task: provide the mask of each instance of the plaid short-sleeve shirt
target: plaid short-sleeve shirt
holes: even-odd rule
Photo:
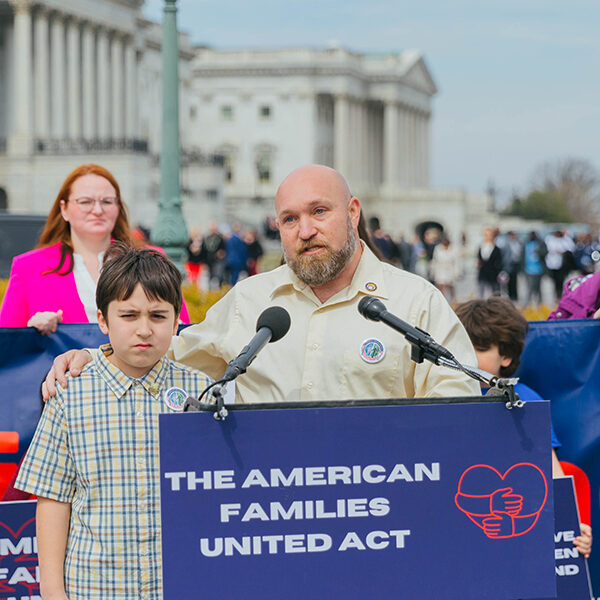
[[[30,493],[71,504],[71,519],[65,563],[65,587],[70,600],[132,600],[158,600],[162,598],[158,429],[158,413],[173,412],[182,396],[174,388],[184,390],[190,397],[196,397],[212,382],[205,374],[163,358],[144,377],[137,379],[127,376],[108,361],[102,351],[93,351],[93,361],[46,405],[16,482],[16,487]]]

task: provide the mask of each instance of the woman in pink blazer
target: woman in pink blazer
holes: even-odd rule
[[[56,331],[58,323],[84,323],[95,320],[95,287],[99,274],[103,252],[110,246],[112,239],[132,243],[126,209],[122,200],[118,183],[109,171],[98,165],[88,164],[76,168],[65,180],[51,209],[36,249],[13,258],[9,282],[0,311],[0,327],[32,326],[44,334]],[[181,315],[182,322],[189,323],[189,317],[184,303]]]

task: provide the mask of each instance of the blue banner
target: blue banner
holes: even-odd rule
[[[0,505],[0,599],[21,600],[41,600],[39,593],[39,576],[35,522],[36,501],[27,501],[23,502],[5,502]]]
[[[310,598],[353,599],[399,597],[473,600],[553,597],[555,591],[552,494],[549,443],[549,405],[545,402],[528,403],[523,409],[508,411],[502,402],[453,404],[253,410],[233,410],[224,422],[217,422],[210,413],[160,415],[161,491],[164,599],[186,598],[190,589],[200,589],[206,599],[254,597],[294,600]]]
[[[580,521],[575,500],[573,481],[572,477],[554,479],[555,533],[555,550],[557,585],[557,600],[591,600],[591,588],[587,562],[574,546],[573,541],[580,533],[579,525]]]
[[[559,459],[571,463],[580,469],[579,475],[589,481],[591,492],[591,524],[594,530],[600,531],[600,376],[600,320],[584,320],[537,322],[531,323],[526,345],[517,374],[521,380],[551,402],[552,420],[558,438],[562,446],[557,452]],[[589,561],[594,596],[600,596],[600,548],[595,543]]]
[[[8,486],[31,441],[42,409],[41,392],[41,383],[50,367],[55,356],[72,348],[95,347],[107,341],[107,337],[100,331],[97,325],[81,324],[60,325],[57,333],[47,336],[41,336],[34,328],[0,328],[0,499],[4,497]]]

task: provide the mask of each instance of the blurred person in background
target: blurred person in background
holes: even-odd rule
[[[521,270],[522,264],[522,257],[523,247],[514,231],[508,231],[504,254],[504,267],[508,275],[507,291],[510,299],[514,302],[518,302],[518,276]]]
[[[430,263],[430,273],[432,282],[438,287],[450,303],[455,302],[455,283],[460,275],[459,255],[455,248],[450,243],[448,238],[444,236],[439,244],[436,245],[433,253],[433,257]]]
[[[535,231],[531,231],[523,250],[523,269],[526,277],[527,287],[527,294],[526,305],[528,306],[534,303],[534,298],[537,307],[542,303],[541,290],[541,280],[545,270],[545,263],[546,247],[543,241],[539,239]]]
[[[498,295],[500,290],[500,285],[498,279],[499,274],[502,270],[502,254],[500,249],[495,243],[495,237],[494,232],[491,228],[487,227],[483,229],[483,241],[478,250],[477,257],[478,261],[477,263],[478,273],[477,277],[478,283],[478,292],[480,298],[485,298],[489,292],[493,295]]]
[[[236,284],[242,272],[246,272],[248,257],[248,249],[242,237],[241,227],[239,223],[233,224],[231,236],[225,241],[226,262],[230,275],[230,282],[232,286]]]
[[[398,250],[390,235],[384,232],[381,227],[379,217],[371,217],[369,220],[369,229],[372,241],[378,249],[381,256],[384,260],[394,265],[398,257]]]
[[[69,174],[63,183],[53,204],[36,249],[14,257],[8,285],[0,311],[0,327],[33,327],[43,334],[55,332],[59,323],[78,323],[97,322],[95,292],[104,254],[114,239],[133,244],[125,205],[122,200],[119,186],[113,175],[104,167],[94,164],[86,164],[78,167]],[[181,316],[182,322],[190,322],[185,304]]]
[[[248,257],[247,266],[247,271],[249,276],[255,275],[259,272],[260,264],[260,260],[264,253],[262,245],[258,239],[257,232],[255,229],[249,229],[244,238],[247,248]]]
[[[558,230],[545,238],[545,243],[547,250],[545,261],[546,267],[551,278],[554,284],[555,296],[557,303],[562,295],[562,290],[565,279],[568,274],[574,267],[574,262],[573,253],[575,249],[575,245],[573,241],[567,233]]]
[[[203,248],[204,258],[209,270],[209,287],[221,287],[223,283],[225,275],[225,257],[226,253],[225,244],[225,240],[222,234],[220,233],[216,222],[211,222],[209,226],[209,230],[208,234],[204,236],[203,243]]]
[[[574,258],[577,268],[583,276],[584,275],[594,273],[596,269],[596,265],[600,259],[600,245],[594,241],[591,233],[585,234],[578,234],[575,244]]]
[[[187,257],[185,266],[186,270],[186,280],[200,289],[202,271],[206,258],[206,251],[203,242],[202,235],[199,228],[196,227],[192,229],[190,239],[186,249]]]

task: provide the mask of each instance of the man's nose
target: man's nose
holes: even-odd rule
[[[311,218],[301,218],[299,222],[299,235],[300,239],[304,240],[308,240],[316,235],[317,231]]]

